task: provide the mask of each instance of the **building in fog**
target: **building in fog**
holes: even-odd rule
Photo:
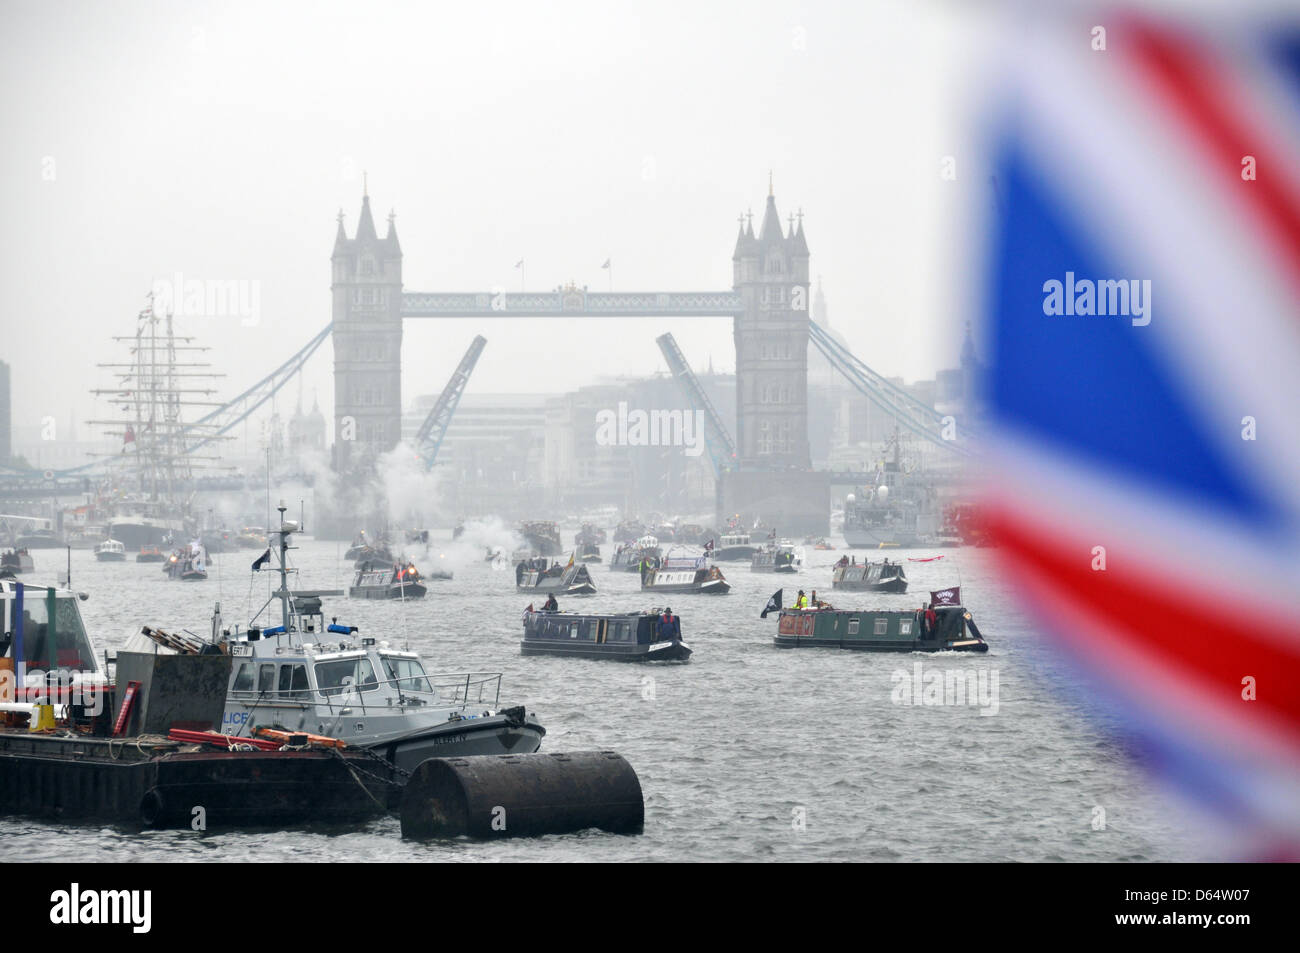
[[[291,455],[307,452],[324,451],[326,447],[326,423],[317,400],[314,396],[312,410],[305,415],[302,411],[300,400],[293,417],[288,421],[288,447]]]

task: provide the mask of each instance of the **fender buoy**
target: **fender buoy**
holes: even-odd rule
[[[164,813],[165,805],[162,797],[158,789],[152,788],[143,795],[138,809],[141,822],[145,827],[153,827],[160,821]]]

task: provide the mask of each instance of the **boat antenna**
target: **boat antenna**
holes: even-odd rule
[[[290,627],[290,599],[288,586],[287,557],[289,531],[285,519],[286,508],[282,500],[277,508],[281,521],[279,529],[279,564],[280,590],[278,594],[281,600],[282,612],[282,623],[287,634]],[[269,449],[268,451],[268,467],[269,465]]]

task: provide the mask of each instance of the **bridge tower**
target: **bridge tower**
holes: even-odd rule
[[[741,298],[742,310],[735,316],[733,328],[736,352],[737,468],[723,475],[719,495],[718,523],[737,513],[748,520],[758,520],[786,535],[826,532],[829,512],[829,487],[824,478],[812,472],[808,432],[809,252],[800,215],[791,217],[788,230],[783,230],[771,184],[759,233],[755,234],[751,222],[742,221],[733,256],[733,288]]]
[[[744,310],[734,319],[737,401],[737,449],[740,466],[770,468],[811,467],[807,423],[807,361],[809,305],[809,254],[800,217],[797,228],[792,217],[788,233],[783,230],[770,186],[760,232],[756,238],[751,225],[742,226],[733,257],[733,286],[742,298]]]
[[[332,302],[335,385],[335,426],[334,467],[337,473],[373,470],[378,456],[396,446],[401,435],[402,253],[391,213],[385,238],[379,239],[373,221],[368,193],[365,189],[355,237],[347,238],[341,211],[332,258]]]

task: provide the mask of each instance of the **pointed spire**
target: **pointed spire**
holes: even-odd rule
[[[344,226],[344,213],[340,207],[337,220],[336,240],[334,248],[334,255],[336,256],[344,252],[348,244],[348,240]]]
[[[739,226],[737,238],[733,255],[733,261],[737,261],[741,258],[746,244],[745,217],[742,215],[738,217]]]
[[[785,237],[780,224],[779,217],[775,202],[774,196],[768,195],[767,202],[759,237],[759,241],[765,244],[776,241],[783,241]]]
[[[792,240],[791,251],[792,255],[805,258],[809,256],[809,252],[804,233],[802,222],[803,214],[801,209],[797,215],[798,224],[796,228],[792,229]]]
[[[395,211],[390,209],[387,221],[388,225],[388,230],[384,240],[391,246],[391,250],[400,255],[401,250],[397,235],[395,224]]]
[[[771,169],[769,171],[769,198],[774,198],[773,173]]]
[[[372,242],[377,241],[377,235],[372,216],[368,194],[363,194],[363,202],[355,239],[358,242]]]

